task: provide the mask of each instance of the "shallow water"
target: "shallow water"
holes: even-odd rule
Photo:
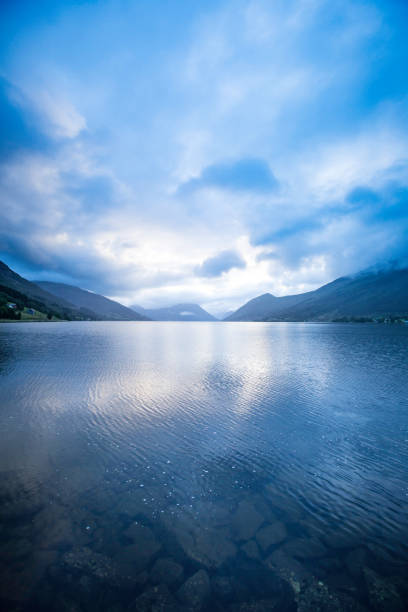
[[[393,325],[246,323],[80,323],[0,324],[0,561],[1,575],[0,604],[4,610],[120,611],[159,610],[303,611],[310,610],[400,611],[408,609],[408,571],[408,327]]]

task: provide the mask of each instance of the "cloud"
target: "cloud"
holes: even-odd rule
[[[195,268],[195,272],[196,276],[207,277],[217,277],[225,273],[234,268],[245,268],[246,264],[245,262],[238,252],[233,250],[225,250],[212,257],[205,259],[202,264],[201,264]]]
[[[279,228],[273,229],[265,223],[262,229],[257,227],[253,239],[254,244],[261,245],[268,249],[258,255],[258,261],[277,260],[292,269],[297,269],[310,257],[323,256],[328,266],[339,274],[348,273],[382,262],[386,264],[391,259],[406,259],[408,254],[408,166],[400,162],[397,166],[392,166],[371,180],[371,185],[358,185],[347,191],[342,199],[327,202],[303,216],[297,213],[283,221],[282,216]],[[399,176],[396,178],[397,167]]]
[[[199,177],[191,179],[181,185],[178,191],[182,194],[187,194],[199,189],[212,188],[224,189],[234,191],[263,192],[268,192],[275,191],[278,187],[278,182],[271,171],[268,164],[263,159],[249,158],[244,158],[234,162],[228,162],[213,164],[204,168]]]
[[[70,139],[77,137],[82,131],[86,129],[86,122],[84,118],[78,111],[71,102],[64,99],[53,92],[43,91],[38,91],[33,99],[33,101],[39,112],[43,115],[47,130],[53,138]]]
[[[407,3],[357,0],[320,0],[271,3],[267,0],[175,4],[159,1],[160,11],[146,3],[122,2],[80,3],[68,0],[61,3],[34,3],[24,15],[11,2],[1,8],[3,35],[0,45],[0,103],[4,127],[0,153],[0,255],[31,278],[60,279],[134,302],[159,305],[186,299],[227,309],[266,290],[278,295],[311,289],[338,276],[390,258],[402,257],[407,241],[408,137],[408,47],[406,40]]]

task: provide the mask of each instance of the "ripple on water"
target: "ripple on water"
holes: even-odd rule
[[[5,437],[1,452],[0,514],[3,520],[0,544],[7,580],[0,597],[11,608],[30,602],[45,609],[65,609],[150,609],[155,606],[242,610],[256,599],[259,609],[306,610],[311,601],[336,602],[334,609],[375,609],[386,599],[388,609],[399,610],[408,596],[404,578],[407,566],[408,500],[408,423],[405,381],[408,329],[391,326],[267,324],[197,324],[70,323],[58,325],[9,325],[0,327],[1,427]]]

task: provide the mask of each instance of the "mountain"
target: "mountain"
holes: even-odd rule
[[[25,307],[34,309],[53,317],[61,319],[75,320],[76,319],[80,320],[89,318],[94,319],[98,317],[93,312],[86,310],[80,311],[71,303],[54,295],[43,289],[34,283],[27,280],[16,273],[0,260],[0,303],[3,305],[9,302],[13,302],[17,304],[17,309],[21,310]]]
[[[168,307],[153,309],[144,309],[138,305],[130,306],[135,312],[139,312],[153,320],[158,321],[214,321],[218,320],[198,305],[196,304],[179,304]]]
[[[36,281],[36,283],[41,289],[45,290],[51,294],[72,304],[79,309],[85,309],[94,313],[99,318],[105,320],[127,320],[131,321],[138,320],[148,320],[148,318],[121,304],[96,293],[93,293],[77,287],[66,284],[46,281]]]
[[[225,318],[226,321],[264,321],[266,316],[270,316],[275,313],[279,313],[284,308],[292,305],[303,298],[304,294],[281,297],[276,297],[269,292],[252,299],[237,310]]]
[[[374,319],[383,317],[404,318],[408,316],[408,269],[388,269],[384,270],[368,270],[352,276],[339,278],[327,284],[316,290],[302,294],[280,297],[276,297],[270,294],[265,294],[251,300],[224,320],[229,321],[320,321]]]

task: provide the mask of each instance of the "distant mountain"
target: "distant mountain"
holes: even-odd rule
[[[158,321],[214,321],[218,320],[198,305],[196,304],[179,304],[168,307],[153,309],[144,309],[138,305],[130,306],[135,312],[139,312],[153,320]]]
[[[97,318],[96,313],[86,310],[80,311],[71,303],[54,295],[40,287],[36,284],[27,280],[16,273],[0,260],[0,285],[1,301],[15,302],[20,309],[25,306],[62,319],[85,319],[89,318],[93,319]]]
[[[95,293],[73,286],[67,284],[45,281],[36,281],[36,284],[42,289],[72,304],[79,309],[86,309],[93,312],[99,318],[106,320],[127,320],[131,321],[138,320],[147,320],[149,318],[132,310],[117,302]]]
[[[231,321],[260,321],[264,320],[266,316],[270,316],[276,313],[281,312],[283,308],[290,306],[301,300],[307,294],[292,295],[294,296],[276,297],[268,292],[249,301],[233,313],[226,317],[224,320]]]
[[[403,318],[408,316],[408,269],[389,269],[376,271],[368,270],[352,276],[340,278],[316,290],[302,294],[280,297],[276,297],[270,294],[265,294],[251,300],[224,320],[229,321],[324,321],[370,319],[385,317]]]

